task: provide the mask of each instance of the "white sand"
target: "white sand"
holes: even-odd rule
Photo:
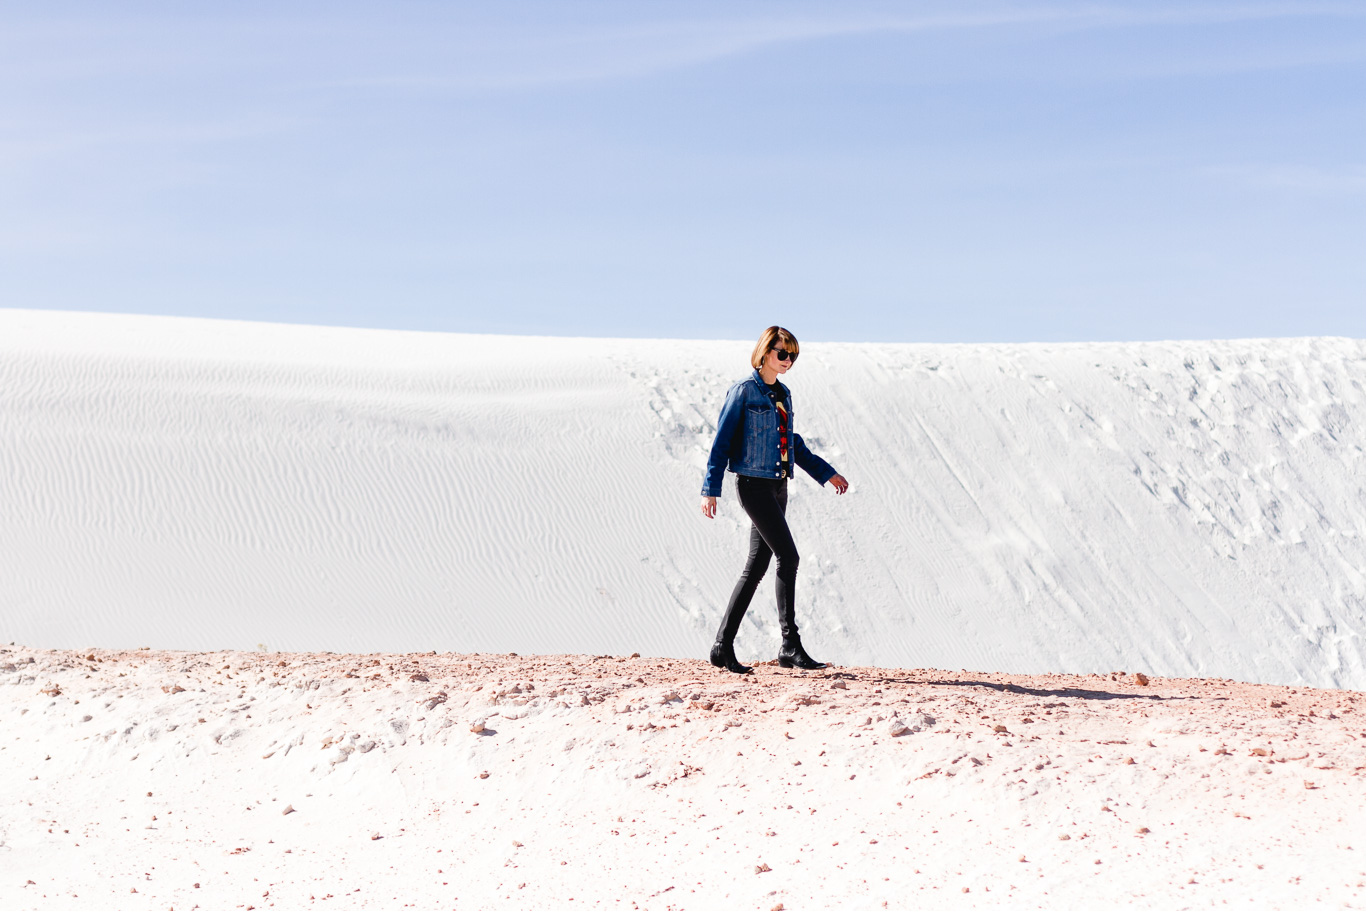
[[[0,640],[39,646],[428,651],[703,655],[743,557],[747,525],[728,484],[719,519],[709,524],[696,512],[703,456],[725,387],[744,374],[749,343],[539,339],[449,335],[0,310]],[[795,483],[790,515],[802,551],[798,611],[812,652],[845,664],[987,668],[1015,672],[1092,672],[1120,666],[1149,673],[1366,688],[1366,343],[1338,338],[1267,341],[985,346],[808,344],[792,374],[799,430],[854,483],[843,499],[803,478]],[[739,638],[741,657],[771,657],[777,625],[767,581]]]
[[[1366,903],[1366,696],[1345,691],[1248,685],[1226,681],[1008,675],[848,668],[806,675],[762,666],[750,681],[693,661],[628,658],[52,651],[0,649],[0,906],[6,909],[375,908],[1005,908],[1353,907]],[[894,718],[914,729],[892,737]]]
[[[747,525],[729,489],[714,524],[696,514],[702,462],[725,387],[744,374],[747,343],[521,339],[0,310],[0,643],[0,699],[0,908],[813,908],[1359,906],[1366,894],[1366,724],[1357,692],[1366,685],[1366,343],[1339,339],[1050,346],[806,345],[791,379],[801,432],[854,483],[843,499],[799,479],[789,509],[801,550],[799,613],[811,651],[848,666],[806,676],[765,666],[746,680],[700,663],[743,556]],[[768,658],[777,646],[771,587],[765,583],[738,642],[741,658]],[[1064,676],[1122,668],[1152,675]]]

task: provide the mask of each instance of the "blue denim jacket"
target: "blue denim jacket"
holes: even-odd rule
[[[718,422],[717,433],[709,454],[702,490],[702,496],[717,496],[721,494],[723,474],[726,469],[741,475],[764,478],[781,478],[778,422],[775,397],[756,369],[750,377],[737,383],[728,391]],[[790,391],[780,382],[788,415],[789,455],[793,462],[823,485],[838,473],[835,469],[808,449],[801,436],[796,431]]]

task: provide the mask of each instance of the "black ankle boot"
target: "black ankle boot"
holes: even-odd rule
[[[713,645],[710,654],[710,662],[715,666],[737,674],[747,674],[752,672],[751,667],[740,664],[734,653],[733,647],[718,642]]]
[[[799,640],[794,643],[784,642],[778,657],[779,666],[783,668],[795,668],[805,670],[816,670],[826,668],[830,665],[812,659],[805,651]]]

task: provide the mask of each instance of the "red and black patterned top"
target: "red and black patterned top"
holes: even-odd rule
[[[775,397],[776,411],[778,421],[780,458],[782,477],[786,478],[792,476],[788,439],[789,429],[789,418],[782,389],[776,383],[769,386]]]

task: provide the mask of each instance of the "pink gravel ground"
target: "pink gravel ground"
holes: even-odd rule
[[[632,657],[400,654],[362,655],[0,649],[0,908],[700,908],[1064,907],[1361,906],[1366,900],[1366,718],[1362,693],[1196,679],[1138,682],[1132,673],[1072,676],[846,667],[802,674],[763,664],[743,679],[696,661]]]

